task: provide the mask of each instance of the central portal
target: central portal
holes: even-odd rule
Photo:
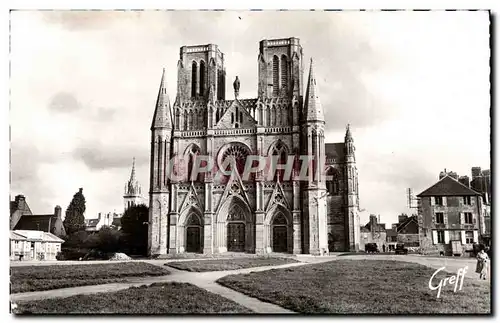
[[[245,252],[245,223],[228,223],[227,228],[227,245],[228,251],[237,252]]]

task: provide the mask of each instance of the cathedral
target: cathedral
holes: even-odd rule
[[[162,76],[151,128],[151,147],[148,250],[150,255],[159,255],[181,253],[206,253],[241,252],[263,254],[272,252],[321,255],[336,251],[355,251],[359,250],[358,175],[356,166],[354,141],[348,124],[343,143],[325,143],[325,121],[312,59],[306,84],[303,79],[304,68],[303,51],[298,38],[263,40],[259,43],[257,98],[247,99],[239,98],[240,81],[237,76],[233,84],[234,98],[226,99],[226,73],[223,54],[216,44],[181,47],[177,70],[177,92],[172,106],[166,89],[165,69]],[[244,164],[249,156],[276,157],[279,163],[298,162],[300,156],[310,156],[313,160],[306,180],[284,175],[285,171],[278,169],[274,177],[264,176],[260,170],[253,176],[242,176],[242,169],[236,166],[228,176],[215,176],[218,169],[224,168],[226,159],[236,161],[238,165]],[[169,175],[182,167],[172,166],[171,160],[178,158],[188,161],[184,169],[187,174],[192,174],[193,166],[202,155],[213,160],[214,166],[204,173],[180,178]]]

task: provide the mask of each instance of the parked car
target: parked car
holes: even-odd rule
[[[378,247],[376,243],[369,243],[365,244],[365,252],[370,253],[377,253],[379,252]]]
[[[409,249],[405,248],[404,244],[400,243],[399,242],[396,246],[395,250],[395,254],[404,254],[404,255],[408,254],[408,250]]]

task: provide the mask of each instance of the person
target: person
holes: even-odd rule
[[[481,279],[486,280],[486,276],[488,271],[488,266],[489,258],[487,254],[484,249],[485,248],[481,248],[477,255],[477,260],[476,273],[479,273],[479,279]]]
[[[385,254],[386,250],[386,246],[384,243],[383,247],[383,251]]]

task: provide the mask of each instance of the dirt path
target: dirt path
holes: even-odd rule
[[[30,301],[53,298],[62,298],[77,295],[85,295],[106,292],[114,292],[129,288],[156,283],[175,282],[183,282],[192,284],[205,289],[213,293],[218,294],[252,310],[257,313],[293,313],[292,311],[285,309],[273,304],[261,301],[225,287],[218,285],[215,281],[220,278],[228,275],[249,273],[258,271],[307,265],[306,261],[275,266],[266,266],[225,271],[206,272],[198,273],[182,271],[169,267],[170,275],[155,277],[150,277],[131,279],[127,282],[75,287],[23,293],[11,294],[11,302]],[[163,262],[154,261],[154,265],[162,266],[164,269]],[[145,261],[151,263],[153,261]],[[323,261],[328,261],[328,258]]]
[[[274,266],[266,266],[225,271],[203,272],[188,272],[169,267],[170,275],[157,277],[148,277],[132,279],[122,283],[113,283],[100,285],[86,286],[23,293],[11,294],[11,302],[38,300],[42,299],[66,297],[77,295],[92,294],[106,292],[114,292],[132,287],[168,282],[183,282],[192,284],[234,301],[258,313],[295,313],[273,304],[261,301],[215,283],[220,278],[229,275],[263,271],[274,269],[293,267],[336,260],[361,259],[386,260],[393,260],[417,263],[437,269],[445,266],[445,271],[455,275],[459,268],[468,267],[465,277],[478,279],[475,269],[476,260],[472,258],[450,258],[428,257],[413,255],[360,255],[316,257],[305,255],[300,255],[296,258],[301,262]],[[141,260],[144,262],[163,267],[169,260]],[[489,279],[484,283],[490,283]],[[77,265],[83,262],[76,262]],[[97,263],[93,261],[88,263]]]

